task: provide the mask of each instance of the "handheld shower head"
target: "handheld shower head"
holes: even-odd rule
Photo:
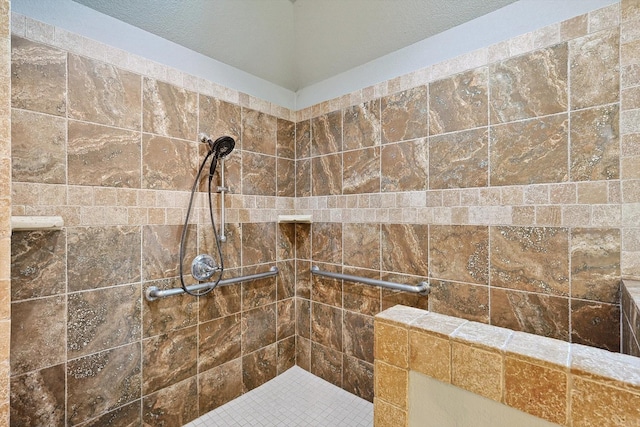
[[[235,141],[232,137],[228,136],[223,136],[216,139],[211,145],[211,149],[214,153],[215,159],[223,159],[230,154],[233,150],[235,146]]]

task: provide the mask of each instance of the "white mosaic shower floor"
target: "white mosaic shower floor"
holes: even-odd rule
[[[294,366],[279,376],[257,388],[185,425],[184,427],[231,427],[235,426],[284,427],[304,426],[309,427],[373,427],[373,405],[369,402],[349,393],[298,367]]]

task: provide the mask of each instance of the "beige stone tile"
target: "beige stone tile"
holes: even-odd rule
[[[376,317],[376,322],[387,323],[406,328],[411,323],[420,317],[426,314],[426,311],[417,308],[400,305],[396,305],[380,313]]]
[[[438,338],[430,333],[426,333],[415,330],[409,331],[409,365],[411,370],[417,371],[443,382],[451,383],[451,368],[450,364],[451,356],[451,347],[449,339]]]
[[[570,405],[571,409],[570,419],[571,425],[588,427],[613,426],[625,427],[640,424],[640,406],[636,405],[640,398],[640,394],[633,393],[598,382],[585,379],[581,376],[573,376]]]
[[[585,378],[591,379],[600,383],[620,388],[631,391],[635,393],[640,393],[640,366],[637,362],[638,359],[632,356],[616,353],[609,352],[601,349],[577,344],[573,344],[571,350],[571,372],[575,375]]]
[[[592,208],[592,225],[596,227],[616,227],[621,225],[621,207],[619,202],[608,202],[617,204],[601,205],[594,205]],[[611,189],[610,191],[610,198],[611,196]]]
[[[408,329],[395,326],[376,320],[375,325],[375,335],[374,354],[376,359],[403,368],[408,368],[408,354],[409,350],[408,335]]]
[[[562,223],[562,210],[560,206],[536,206],[536,219],[535,224],[545,226],[560,226]]]
[[[395,406],[394,406],[379,398],[374,398],[374,425],[377,427],[406,427],[408,422],[407,412]]]
[[[603,181],[597,182],[583,182],[577,184],[578,196],[578,204],[606,204],[608,201],[608,187],[607,183]]]
[[[501,187],[501,201],[502,205],[522,205],[524,202],[524,188],[520,186],[508,186],[504,187]]]
[[[562,206],[563,214],[563,226],[572,226],[576,227],[585,226],[589,226],[591,223],[591,216],[592,210],[590,205],[568,205]]]
[[[583,36],[587,34],[588,30],[588,14],[583,14],[567,20],[561,22],[560,27],[560,38],[564,41]]]
[[[567,417],[567,398],[568,386],[567,373],[533,364],[509,357],[505,357],[505,394],[504,401],[507,405],[555,423],[566,425]]]
[[[543,48],[557,44],[561,42],[560,29],[560,24],[556,23],[539,29],[534,31],[533,34],[534,39],[533,42],[535,49]]]
[[[529,185],[524,187],[524,203],[533,205],[542,204],[549,204],[549,185]]]
[[[505,351],[507,356],[525,361],[534,364],[558,370],[568,370],[569,364],[570,343],[563,341],[523,332],[515,331],[506,346]]]
[[[466,322],[456,329],[450,336],[452,340],[471,346],[485,349],[490,351],[499,352],[503,350],[513,332],[512,330],[475,322]]]
[[[384,400],[402,409],[407,409],[408,391],[408,371],[404,369],[393,366],[380,361],[376,360],[374,366],[375,373],[374,377],[375,387],[375,396],[380,399]]]
[[[527,226],[535,224],[535,206],[514,206],[512,210],[512,224],[514,225]]]
[[[578,201],[576,184],[568,183],[564,184],[553,184],[549,186],[549,201],[554,204],[562,204],[560,205],[574,204]]]
[[[502,384],[503,358],[499,351],[487,351],[454,341],[452,342],[451,375],[451,383],[464,389],[499,402],[502,400]]]
[[[589,32],[592,33],[596,32],[619,25],[620,19],[620,5],[617,3],[589,12]]]

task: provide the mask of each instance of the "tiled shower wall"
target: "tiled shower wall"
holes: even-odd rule
[[[0,146],[0,344],[0,396],[0,426],[9,426],[9,365],[10,319],[10,263],[11,229],[10,220],[11,198],[11,157],[10,120],[11,109],[10,99],[10,1],[2,0],[0,4],[0,95]]]
[[[14,232],[12,240],[11,293],[11,425],[125,425],[180,426],[276,376],[295,364],[294,280],[295,256],[293,226],[276,226],[275,210],[293,208],[295,128],[290,112],[196,78],[19,15],[13,15],[12,64],[12,137],[13,215],[61,215],[66,223],[61,231]],[[148,303],[142,295],[146,286],[178,287],[178,248],[193,178],[206,151],[196,138],[200,131],[215,138],[226,133],[237,139],[236,148],[225,163],[228,194],[227,241],[224,245],[226,278],[262,272],[277,264],[281,273],[276,277],[217,289],[207,297],[176,296]],[[215,251],[203,196],[197,199],[189,228],[185,260],[187,273],[195,253]]]
[[[637,278],[638,181],[635,102],[638,2],[617,4],[292,114],[284,109],[18,15],[13,18],[13,214],[63,215],[66,229],[47,233],[15,233],[13,240],[11,396],[12,416],[16,423],[91,425],[119,421],[179,425],[259,384],[295,363],[369,400],[373,395],[373,315],[397,302],[465,318],[615,350],[619,349],[619,286],[621,273]],[[196,142],[198,131],[241,137],[227,164],[229,240],[224,249],[231,276],[263,271],[277,261],[279,278],[224,288],[199,301],[179,296],[148,304],[140,295],[148,284],[176,287],[177,245],[194,169],[204,154]],[[314,264],[324,269],[414,284],[429,277],[433,293],[427,298],[310,276]],[[190,228],[200,247],[211,251],[201,199]],[[277,213],[313,213],[314,224],[275,224]],[[32,413],[37,395],[46,397],[42,412]],[[190,240],[187,263],[196,252],[195,240]]]
[[[639,201],[637,135],[627,135],[639,121],[628,110],[637,107],[637,67],[628,67],[637,50],[624,54],[630,40],[637,40],[638,1],[624,11],[633,11],[636,21],[622,24],[620,3],[607,7],[298,112],[296,210],[313,214],[314,224],[297,234],[298,285],[310,265],[317,264],[323,269],[416,284],[428,276],[432,286],[430,297],[415,297],[408,305],[426,306],[436,312],[615,351],[620,350],[620,311],[621,253],[637,244],[638,204],[622,204]],[[373,315],[392,304],[388,292],[314,277],[312,284],[298,287],[298,364],[327,379],[371,399]],[[637,276],[638,270],[628,264],[626,274]]]

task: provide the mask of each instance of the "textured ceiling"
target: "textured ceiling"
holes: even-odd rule
[[[79,3],[212,58],[294,91],[323,80],[510,4],[516,0],[161,0],[73,0]]]

